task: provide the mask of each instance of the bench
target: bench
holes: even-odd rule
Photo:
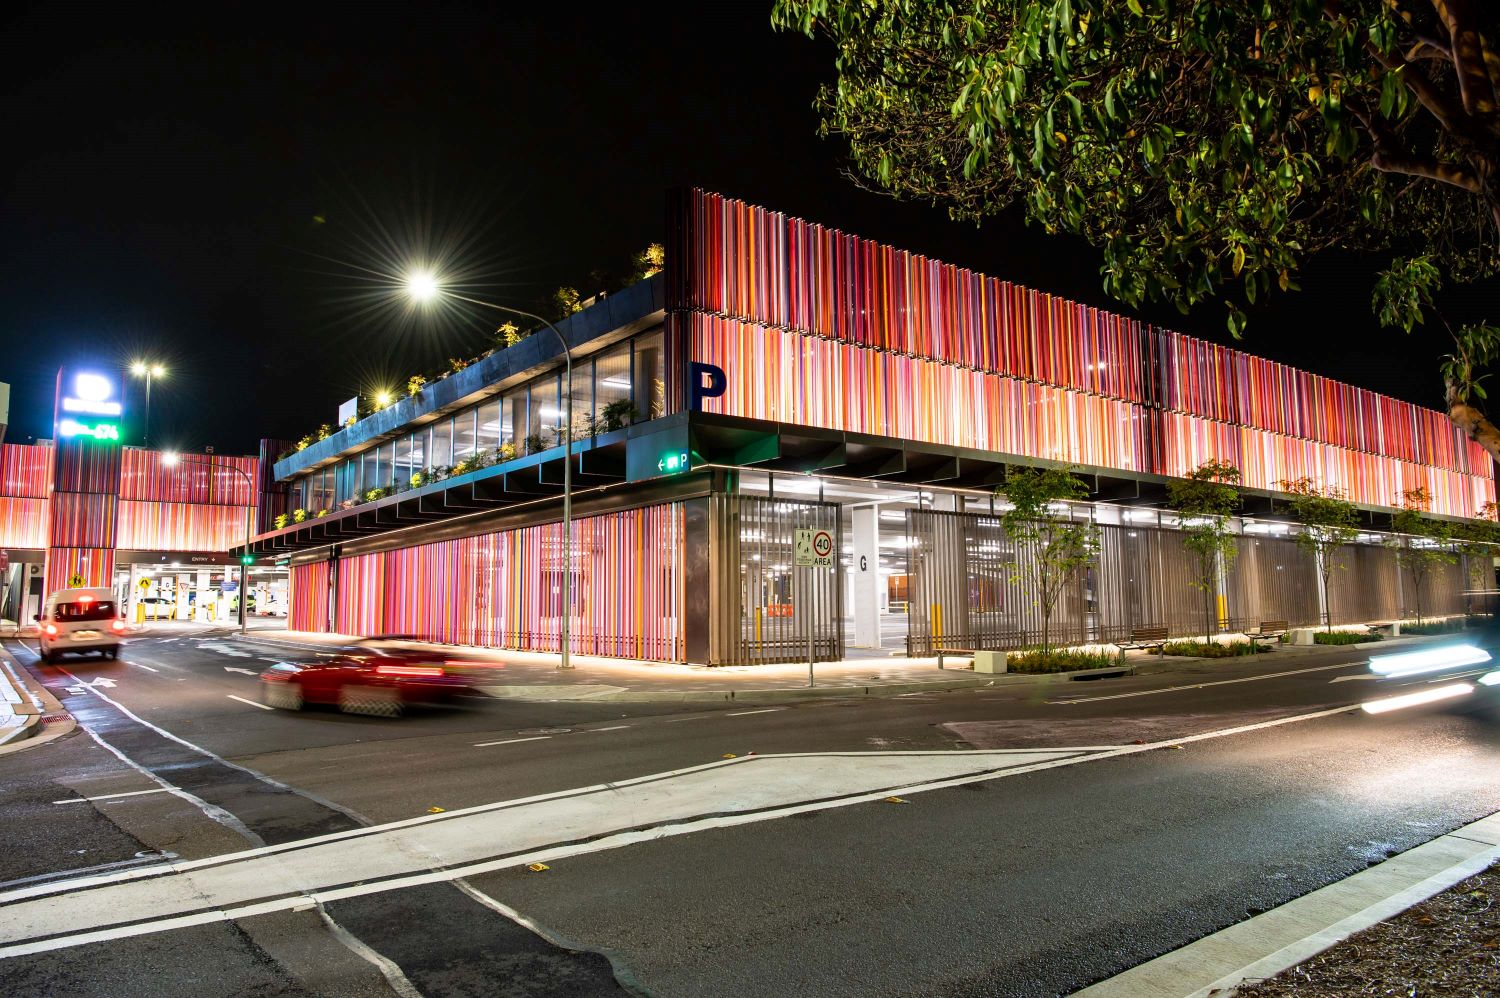
[[[939,648],[937,651],[937,665],[940,670],[945,669],[944,660],[945,656],[952,656],[972,658],[979,649],[953,648]]]
[[[1129,639],[1122,642],[1115,642],[1122,651],[1129,649],[1145,649],[1156,648],[1159,654],[1164,654],[1163,648],[1168,639],[1169,629],[1165,624],[1132,628]]]
[[[1256,631],[1247,631],[1247,637],[1253,642],[1258,642],[1264,640],[1278,640],[1290,630],[1289,621],[1285,620],[1260,621]]]

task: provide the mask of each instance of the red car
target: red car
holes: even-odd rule
[[[262,701],[268,706],[295,711],[308,704],[334,704],[347,713],[395,717],[401,715],[409,704],[442,702],[467,689],[470,683],[450,665],[430,651],[404,646],[402,642],[422,639],[398,635],[363,639],[353,645],[332,649],[305,662],[281,662],[261,674]]]

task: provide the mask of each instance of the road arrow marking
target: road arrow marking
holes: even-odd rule
[[[85,683],[86,686],[109,688],[115,687],[117,684],[114,680],[107,677],[99,677],[91,681]]]
[[[227,666],[223,668],[227,672],[239,673],[251,676],[255,676],[259,674],[253,670],[236,667],[229,667]]]

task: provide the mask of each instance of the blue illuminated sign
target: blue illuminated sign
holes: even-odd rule
[[[113,379],[95,372],[81,371],[59,377],[58,418],[56,429],[58,437],[66,439],[89,439],[100,442],[121,442],[120,420],[123,414],[123,405]]]

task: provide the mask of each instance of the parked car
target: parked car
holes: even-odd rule
[[[262,700],[267,706],[295,711],[309,704],[335,705],[347,713],[397,717],[411,704],[444,702],[469,688],[468,680],[440,657],[430,651],[406,646],[402,642],[421,639],[395,635],[362,639],[352,645],[317,654],[302,662],[280,662],[261,674]]]
[[[44,662],[53,663],[66,653],[96,653],[111,659],[118,659],[121,638],[126,628],[125,621],[119,617],[114,594],[110,588],[73,588],[60,590],[48,597],[41,614],[37,614],[39,653]]]
[[[174,619],[176,611],[176,600],[163,597],[141,597],[136,601],[145,608],[145,618],[150,619]]]

